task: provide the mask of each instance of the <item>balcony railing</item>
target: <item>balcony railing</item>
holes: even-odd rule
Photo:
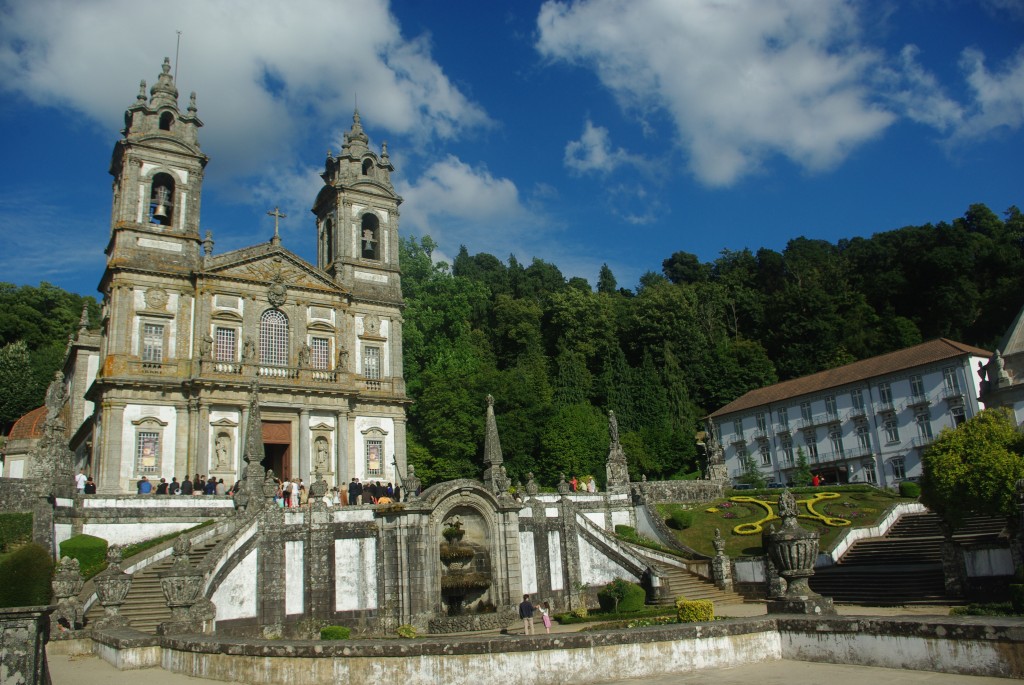
[[[755,429],[753,432],[753,438],[756,440],[768,440],[769,436],[766,430],[760,429]]]
[[[895,407],[891,401],[887,402],[881,401],[874,404],[874,409],[875,413],[890,413],[895,411]]]
[[[942,391],[942,398],[946,400],[957,400],[962,401],[964,397],[964,391],[957,387],[944,387]]]
[[[791,432],[788,421],[785,423],[777,423],[773,425],[773,428],[776,433],[787,434]]]
[[[866,411],[865,407],[861,406],[862,407],[854,407],[849,410],[846,415],[846,420],[852,420],[866,417]]]
[[[930,405],[930,400],[927,395],[913,395],[907,400],[906,405],[908,407],[919,407],[926,406]]]
[[[796,429],[801,430],[811,428],[815,426],[813,418],[799,418],[794,421]]]
[[[919,435],[913,439],[912,444],[913,447],[922,448],[927,446],[931,444],[935,440],[934,436],[929,436]]]

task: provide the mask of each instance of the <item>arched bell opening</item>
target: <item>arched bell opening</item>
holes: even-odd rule
[[[170,131],[173,125],[174,121],[174,116],[170,111],[162,113],[159,120],[159,126],[160,130],[166,131]]]
[[[361,225],[361,257],[364,259],[379,260],[379,236],[380,226],[378,217],[373,212],[368,212],[362,216]]]
[[[175,188],[174,180],[169,174],[159,173],[154,176],[151,184],[150,207],[150,223],[165,226],[173,225]]]

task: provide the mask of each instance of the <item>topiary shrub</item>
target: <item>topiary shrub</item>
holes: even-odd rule
[[[343,626],[326,626],[320,629],[320,640],[342,640],[349,639],[351,634],[351,629]]]
[[[608,613],[625,613],[639,610],[643,608],[646,600],[646,593],[640,586],[626,581],[620,578],[616,578],[598,592],[598,601],[602,610]]]
[[[14,545],[26,544],[32,540],[32,513],[0,513],[0,553],[10,552]]]
[[[22,546],[0,561],[0,607],[32,606],[49,604],[51,597],[51,580],[55,563],[47,550],[41,546],[33,543]]]
[[[408,624],[403,624],[396,629],[396,633],[400,638],[411,639],[417,637],[417,631],[414,625]]]
[[[89,535],[82,534],[73,537],[61,543],[60,548],[60,558],[67,556],[78,560],[83,578],[88,579],[106,568],[106,559],[107,543],[104,539]]]
[[[921,489],[918,484],[910,481],[904,481],[899,484],[899,492],[902,497],[913,498],[918,498],[921,493]]]
[[[669,526],[678,530],[685,530],[693,525],[694,515],[692,511],[679,509],[673,512],[669,519]]]
[[[680,623],[714,621],[713,601],[709,600],[695,600],[691,601],[681,596],[676,599],[677,618]]]

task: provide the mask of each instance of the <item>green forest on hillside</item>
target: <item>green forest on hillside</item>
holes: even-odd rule
[[[432,239],[403,238],[401,249],[404,299],[404,368],[409,396],[408,457],[426,482],[480,475],[486,394],[493,394],[507,468],[514,482],[531,470],[543,485],[554,485],[560,474],[594,474],[602,484],[608,441],[606,410],[614,408],[633,477],[679,477],[696,469],[694,436],[702,416],[751,389],[941,337],[992,349],[1024,301],[1024,215],[1013,206],[1001,218],[983,205],[972,205],[961,218],[935,225],[912,226],[836,243],[795,237],[783,250],[725,251],[710,264],[680,250],[663,261],[661,273],[645,273],[635,290],[620,288],[610,268],[601,268],[595,289],[583,278],[566,279],[556,265],[535,258],[529,265],[462,248],[452,264],[432,262]],[[83,301],[89,303],[91,326],[99,313],[95,302],[42,283],[38,288],[0,284],[0,429],[41,402],[46,383],[60,364],[68,334],[76,330]]]

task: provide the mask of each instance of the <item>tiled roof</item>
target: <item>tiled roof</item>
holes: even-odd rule
[[[9,440],[28,439],[36,439],[42,437],[43,433],[43,427],[47,414],[47,408],[43,406],[33,410],[19,418],[12,427],[8,438]]]
[[[712,413],[712,418],[845,385],[865,381],[872,378],[889,375],[931,363],[966,356],[990,357],[991,352],[944,338],[940,338],[911,347],[776,384],[751,391]]]

